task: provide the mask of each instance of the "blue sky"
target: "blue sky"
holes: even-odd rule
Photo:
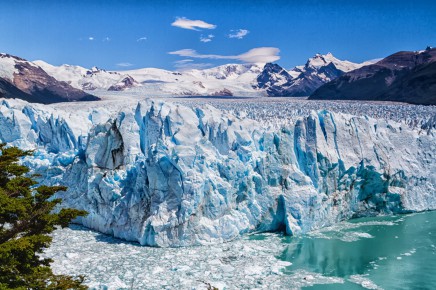
[[[223,64],[260,61],[274,61],[287,68],[302,64],[314,54],[331,52],[338,58],[358,62],[383,57],[400,50],[422,50],[428,45],[436,46],[436,1],[371,1],[310,1],[236,1],[232,0],[212,1],[187,0],[183,1],[81,1],[40,1],[0,0],[0,51],[20,56],[30,60],[41,59],[56,65],[67,63],[87,67],[96,66],[108,69],[131,69],[145,67],[155,67],[169,69],[201,68]]]

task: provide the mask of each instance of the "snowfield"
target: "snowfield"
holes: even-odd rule
[[[146,99],[118,94],[117,99],[109,96],[102,102],[64,103],[44,106],[16,100],[2,100],[0,108],[0,141],[36,151],[22,162],[41,174],[40,183],[65,185],[70,189],[60,194],[66,206],[85,209],[90,215],[77,221],[92,229],[143,245],[169,247],[214,244],[232,240],[246,233],[279,230],[291,235],[296,235],[334,224],[352,217],[428,210],[436,208],[436,153],[435,130],[436,108],[395,104],[339,102],[316,102],[299,99],[196,99],[188,98]]]
[[[95,67],[88,69],[78,66],[69,65],[55,66],[49,64],[43,61],[34,61],[34,63],[59,80],[70,83],[73,87],[86,90],[93,94],[99,91],[107,92],[113,86],[120,82],[127,77],[131,78],[135,82],[135,86],[120,86],[120,90],[126,90],[131,94],[135,94],[151,96],[188,95],[216,95],[223,94],[226,89],[228,94],[249,95],[255,95],[262,96],[264,92],[258,91],[253,88],[256,84],[256,78],[261,72],[265,64],[228,64],[209,69],[199,70],[194,69],[181,72],[164,70],[155,68],[145,68],[133,70],[119,71],[108,71]]]

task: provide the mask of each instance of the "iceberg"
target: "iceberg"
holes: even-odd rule
[[[173,247],[219,243],[231,240],[250,232],[282,231],[289,235],[298,235],[356,217],[420,211],[436,209],[436,139],[434,127],[387,120],[323,110],[312,111],[272,127],[241,112],[237,114],[206,104],[190,105],[169,101],[147,99],[140,102],[54,105],[46,106],[15,100],[3,100],[0,104],[0,141],[35,152],[21,161],[41,175],[38,182],[51,185],[60,184],[68,187],[68,191],[58,193],[65,206],[86,210],[90,214],[77,220],[82,225],[113,236],[149,246]]]

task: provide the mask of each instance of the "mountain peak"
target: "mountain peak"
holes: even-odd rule
[[[98,72],[102,70],[96,66],[93,66],[91,69],[92,72]]]
[[[339,70],[344,72],[348,72],[369,64],[372,64],[373,62],[354,63],[347,60],[341,60],[337,58],[330,52],[326,54],[322,54],[318,53],[314,56],[308,59],[305,65],[305,70],[317,70],[330,64],[331,63]]]
[[[309,58],[305,66],[310,69],[319,69],[319,68],[327,65],[330,63],[332,63],[336,65],[336,63],[340,63],[341,61],[334,57],[332,53],[328,52],[328,53],[323,55],[323,54],[318,53],[313,56],[314,57]]]
[[[313,58],[334,58],[333,54],[330,52],[329,52],[326,54],[316,53]]]
[[[0,53],[0,58],[9,58],[19,61],[27,61],[24,59],[10,54],[4,53]]]

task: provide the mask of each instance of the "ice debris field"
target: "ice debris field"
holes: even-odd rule
[[[76,226],[70,228],[59,230],[54,233],[54,244],[46,251],[45,255],[55,260],[53,267],[56,273],[67,273],[71,275],[78,275],[85,272],[87,279],[87,285],[93,289],[174,289],[175,285],[180,289],[207,289],[208,285],[222,289],[279,289],[288,285],[293,285],[293,289],[316,284],[344,283],[344,279],[336,277],[328,277],[317,273],[301,270],[291,275],[286,275],[282,272],[293,263],[286,261],[282,261],[276,258],[285,249],[286,245],[282,243],[279,235],[267,234],[264,239],[255,240],[248,237],[233,242],[210,246],[175,248],[158,248],[142,247],[137,244],[124,243],[119,240]]]

